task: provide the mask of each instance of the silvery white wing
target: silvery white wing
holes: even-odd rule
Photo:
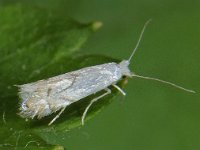
[[[25,118],[33,118],[36,116],[39,118],[46,116],[61,109],[62,108],[68,106],[70,104],[88,96],[104,89],[112,84],[116,82],[120,79],[122,75],[118,64],[114,63],[105,64],[89,67],[67,73],[54,77],[44,80],[22,85],[19,86],[20,90],[19,91],[20,96],[22,99],[22,103],[20,109],[20,115]]]

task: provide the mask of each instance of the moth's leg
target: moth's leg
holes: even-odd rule
[[[126,94],[120,87],[115,84],[112,84],[112,86],[116,88],[121,94],[125,96]]]
[[[64,111],[67,106],[66,106],[64,107],[63,107],[59,113],[54,117],[48,125],[50,126],[54,121],[60,117],[60,116]]]
[[[82,116],[81,122],[82,120],[82,125],[84,125],[84,121],[87,113],[92,104],[101,98],[111,93],[111,90],[107,88],[105,89],[106,91],[107,92],[97,97],[90,101],[89,105],[87,106]]]

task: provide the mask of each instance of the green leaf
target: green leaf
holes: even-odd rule
[[[109,62],[115,60],[104,56],[85,55],[78,52],[80,48],[87,40],[89,36],[101,26],[101,22],[97,22],[86,24],[82,24],[68,17],[63,17],[56,15],[51,12],[46,11],[40,8],[23,6],[18,4],[19,5],[6,6],[0,8],[0,57],[1,55],[0,66],[0,114],[2,114],[2,118],[0,121],[0,148],[5,149],[14,148],[19,149],[23,148],[36,149],[63,149],[63,146],[54,146],[46,143],[52,143],[56,144],[56,142],[52,142],[48,135],[61,131],[67,131],[81,125],[80,119],[85,108],[95,95],[82,100],[69,106],[59,119],[50,128],[47,124],[56,114],[48,116],[41,120],[32,120],[26,121],[18,116],[19,99],[17,95],[17,87],[13,86],[14,85],[23,84],[57,75],[88,66]],[[112,94],[106,98],[96,103],[90,110],[86,118],[86,120],[92,117],[106,105],[109,104],[111,99],[116,94]],[[55,139],[55,141],[59,141],[59,139]]]

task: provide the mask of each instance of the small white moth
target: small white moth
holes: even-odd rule
[[[132,77],[136,77],[158,81],[163,83],[168,84],[180,89],[190,92],[195,93],[194,91],[190,90],[169,82],[154,78],[142,76],[132,73],[128,67],[132,58],[136,51],[142,38],[144,31],[150,20],[145,23],[145,24],[141,32],[140,36],[136,45],[129,59],[127,60],[123,60],[118,64],[114,62],[83,68],[79,70],[70,72],[60,75],[44,80],[40,80],[36,82],[30,83],[29,84],[19,85],[19,94],[22,99],[22,102],[20,106],[20,116],[24,118],[33,118],[37,116],[38,119],[51,114],[60,110],[60,112],[53,119],[49,124],[50,125],[62,114],[66,107],[75,102],[80,100],[101,90],[105,90],[105,93],[93,99],[86,108],[82,116],[82,124],[84,124],[84,120],[88,110],[94,102],[107,95],[111,93],[111,91],[108,87],[112,85],[114,87],[118,90],[124,95],[126,94],[116,83],[121,80],[123,76]]]

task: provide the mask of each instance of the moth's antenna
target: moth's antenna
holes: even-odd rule
[[[143,36],[145,30],[147,26],[152,19],[149,19],[145,24],[140,34],[139,38],[135,47],[130,56],[128,60],[130,62],[136,51],[138,47]]]
[[[143,76],[135,74],[134,74],[131,76],[140,78],[144,79],[157,81],[162,83],[167,84],[179,89],[183,90],[187,92],[193,93],[197,93],[195,91],[188,89],[182,87],[173,83],[159,79],[150,77]]]

